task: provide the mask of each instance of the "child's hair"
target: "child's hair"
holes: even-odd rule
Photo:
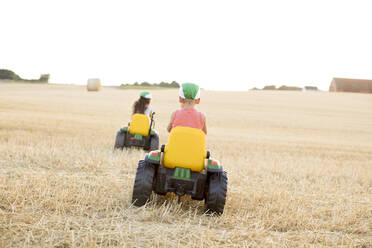
[[[183,103],[189,104],[193,104],[198,100],[191,99],[187,99],[181,98]]]
[[[134,103],[132,109],[133,114],[137,113],[144,114],[147,106],[150,102],[151,99],[146,98],[142,97],[141,97],[136,101]]]

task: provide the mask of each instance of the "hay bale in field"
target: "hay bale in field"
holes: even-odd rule
[[[99,91],[101,88],[101,83],[100,79],[96,78],[94,79],[88,79],[87,84],[87,90],[90,91]]]
[[[360,79],[337,78],[336,78],[333,78],[333,79],[330,85],[329,90],[331,92],[348,92],[367,93],[372,93],[372,80]]]

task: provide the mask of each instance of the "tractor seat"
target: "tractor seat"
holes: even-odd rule
[[[188,127],[176,127],[171,130],[169,139],[167,144],[164,149],[163,165],[168,168],[173,168],[177,167],[188,168],[195,172],[201,172],[204,167],[204,159],[206,158],[207,154],[205,147],[206,147],[206,135],[202,130]]]
[[[133,135],[136,134],[140,134],[143,136],[147,136],[149,135],[150,125],[150,121],[148,116],[143,114],[134,114],[130,123],[129,129],[129,133]]]

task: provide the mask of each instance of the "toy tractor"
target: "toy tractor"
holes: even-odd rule
[[[125,147],[138,147],[148,151],[155,150],[159,149],[159,137],[156,132],[152,130],[154,125],[153,117],[155,113],[152,113],[151,121],[147,115],[141,114],[134,114],[131,121],[128,125],[128,127],[124,127],[120,129],[117,133],[114,149],[121,149]]]
[[[171,130],[168,145],[162,145],[161,150],[152,151],[145,155],[145,159],[139,161],[135,179],[132,197],[132,203],[136,206],[143,206],[150,198],[153,190],[156,194],[163,195],[173,191],[178,197],[178,202],[180,202],[181,197],[186,194],[191,195],[192,200],[205,200],[205,211],[211,213],[222,214],[223,212],[226,199],[227,187],[227,175],[222,166],[217,160],[210,158],[210,152],[205,150],[206,140],[204,132],[198,129],[187,127],[176,127]]]

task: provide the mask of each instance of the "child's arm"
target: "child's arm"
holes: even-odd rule
[[[171,115],[170,121],[167,127],[167,131],[170,132],[172,128],[172,123],[173,117],[175,112],[174,111]]]
[[[202,113],[203,121],[204,124],[202,130],[205,134],[207,134],[206,119],[205,115],[203,114]]]

